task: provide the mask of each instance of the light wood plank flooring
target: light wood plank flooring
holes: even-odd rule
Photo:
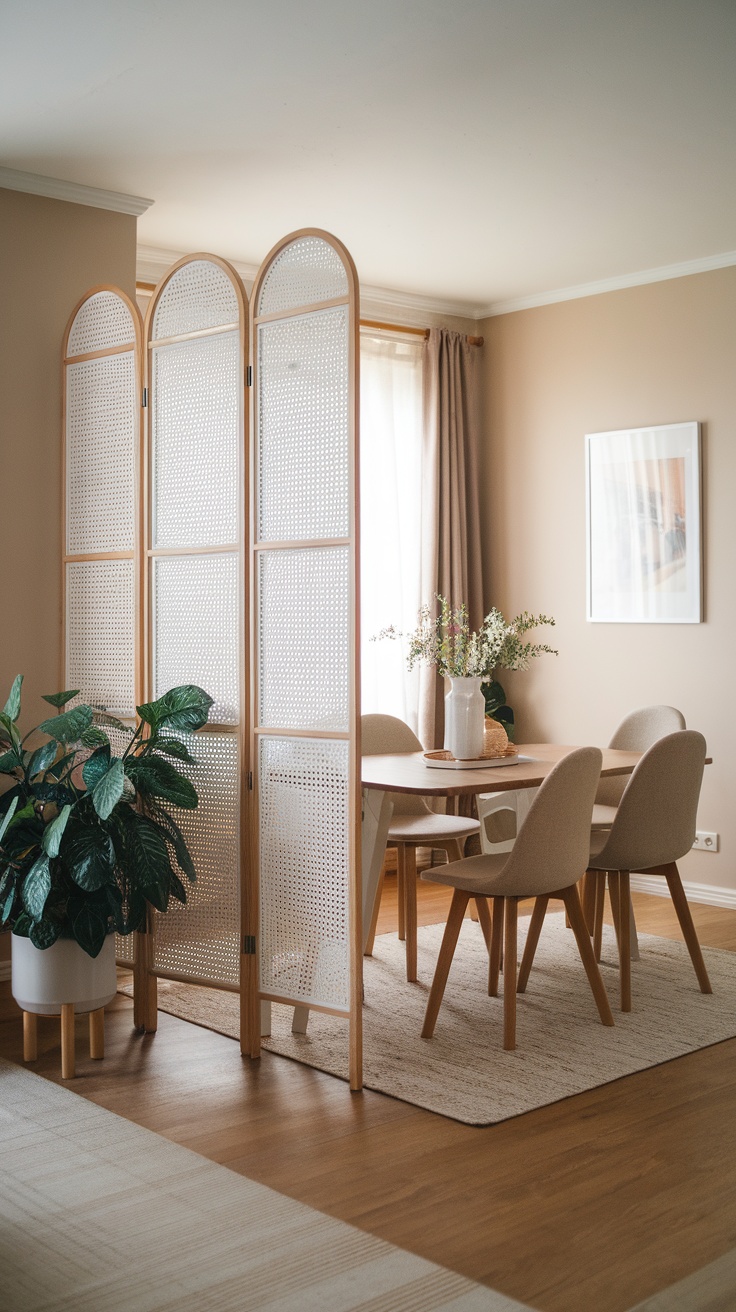
[[[161,1013],[158,1035],[139,1037],[132,1030],[132,1002],[118,995],[106,1018],[107,1055],[103,1064],[85,1057],[83,1018],[78,1023],[78,1078],[72,1086],[75,1092],[239,1172],[524,1301],[543,1312],[620,1312],[736,1247],[736,1039],[487,1129],[470,1128],[372,1092],[352,1096],[343,1082],[267,1053],[257,1064],[240,1058],[234,1042]],[[692,906],[702,944],[736,951],[736,912]],[[668,899],[634,895],[640,930],[675,937],[680,935]],[[0,1055],[22,1062],[21,1020],[6,983],[0,998]],[[58,1021],[40,1021],[38,1074],[59,1082]],[[420,924],[444,919],[448,891],[424,885],[420,891]],[[388,879],[379,933],[395,926],[395,891]]]

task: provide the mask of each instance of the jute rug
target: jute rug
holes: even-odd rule
[[[704,951],[714,995],[701,995],[684,943],[640,934],[641,961],[632,963],[633,1012],[625,1016],[618,1010],[618,968],[613,930],[604,926],[603,978],[608,990],[616,1023],[612,1029],[601,1025],[571,931],[565,928],[563,913],[546,918],[526,994],[517,998],[517,1051],[508,1053],[502,1050],[502,998],[487,997],[487,952],[478,924],[465,920],[433,1039],[419,1037],[443,928],[442,924],[419,929],[418,984],[406,983],[404,947],[394,934],[377,937],[373,959],[365,959],[364,1078],[367,1087],[468,1124],[490,1125],[736,1035],[736,954],[718,950]],[[273,1035],[263,1043],[266,1049],[346,1079],[348,1071],[348,1033],[345,1021],[312,1012],[307,1035],[291,1034],[292,1009],[273,1006]],[[238,996],[211,989],[163,981],[158,984],[160,1009],[234,1038],[238,1037]],[[528,924],[526,917],[519,921],[520,955]]]
[[[11,1312],[270,1312],[524,1312],[522,1304],[303,1205],[185,1149],[23,1069],[0,1060],[0,1307]]]

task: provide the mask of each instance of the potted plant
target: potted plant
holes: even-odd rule
[[[100,708],[78,703],[64,710],[79,693],[75,689],[44,697],[58,712],[22,737],[19,728],[22,677],[17,677],[0,716],[0,771],[13,781],[0,800],[0,922],[14,932],[13,994],[25,1011],[58,1011],[58,1002],[76,1001],[82,1011],[92,999],[101,1007],[99,989],[107,990],[94,963],[102,953],[115,994],[114,931],[124,936],[145,927],[149,905],[164,913],[171,898],[186,902],[185,881],[195,881],[195,870],[185,839],[168,808],[194,809],[199,804],[195,787],[172,763],[195,764],[183,737],[206,724],[212,698],[192,684],[174,688],[155,701],[138,707],[138,723],[132,729]],[[58,972],[71,971],[69,987],[84,996],[43,999],[44,964],[47,960],[51,993],[64,989]],[[122,732],[128,740],[121,754],[114,752],[106,728]]]

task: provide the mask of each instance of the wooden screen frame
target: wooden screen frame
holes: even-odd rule
[[[255,538],[257,520],[254,505],[258,391],[257,386],[257,326],[343,305],[348,306],[348,360],[349,484],[351,492],[348,538],[326,540],[323,545],[348,546],[350,563],[350,608],[349,659],[351,669],[348,732],[264,729],[268,736],[323,738],[349,743],[349,894],[350,1000],[347,1014],[350,1030],[349,1080],[352,1091],[362,1089],[363,940],[362,935],[360,721],[359,538],[359,285],[356,267],[347,248],[332,234],[317,228],[302,228],[287,235],[274,246],[263,261],[254,282],[251,297],[250,339],[253,357],[251,397],[250,430],[254,437],[250,452],[249,475],[250,560],[249,565],[250,652],[254,653],[257,628],[255,611],[257,555],[261,549],[315,547],[317,542],[258,543]],[[253,949],[244,959],[245,972],[241,997],[241,1050],[255,1059],[261,1055],[260,1003],[271,1000],[260,991],[259,953],[260,935],[258,744],[259,736],[255,657],[251,661],[249,692],[249,769],[252,782],[247,813],[246,840],[243,853],[242,929],[245,940]],[[264,281],[276,258],[290,245],[304,237],[318,237],[333,248],[344,266],[348,285],[347,296],[260,315],[257,310]],[[310,1009],[346,1016],[346,1012],[310,1004]],[[303,1000],[278,998],[278,1002],[303,1008]]]
[[[240,767],[239,799],[240,865],[240,886],[243,882],[242,850],[246,811],[249,720],[248,574],[245,559],[248,526],[249,412],[246,396],[249,349],[249,307],[247,294],[239,274],[227,260],[207,252],[196,252],[182,257],[171,266],[158,282],[147,307],[144,324],[144,345],[143,376],[147,402],[143,427],[142,460],[141,600],[143,700],[151,700],[153,685],[153,636],[151,575],[154,560],[173,555],[180,557],[220,552],[223,547],[155,548],[152,541],[152,441],[151,370],[152,352],[155,347],[216,335],[239,329],[238,403],[240,427],[238,489],[243,488],[238,515],[238,588],[241,601],[241,621],[239,631],[239,719],[237,725],[207,724],[205,732],[235,734],[239,743]],[[186,265],[202,261],[216,265],[226,274],[234,289],[238,304],[238,323],[205,330],[197,330],[161,339],[151,339],[153,322],[160,299],[171,278]],[[137,1027],[153,1033],[157,1027],[157,979],[184,979],[177,973],[156,968],[154,962],[156,917],[151,912],[145,933],[138,935],[134,984],[135,1023]],[[239,933],[240,984],[232,986],[186,976],[186,982],[239,991],[246,971],[242,950],[244,938]]]

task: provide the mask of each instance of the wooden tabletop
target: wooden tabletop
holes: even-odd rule
[[[539,786],[556,762],[576,748],[570,745],[538,744],[519,744],[519,755],[533,759],[508,766],[459,770],[427,767],[423,753],[415,753],[366,756],[362,758],[362,783],[364,788],[393,792],[419,794],[427,796],[457,796],[488,792],[508,791]],[[626,775],[631,774],[642,753],[604,748],[602,752],[603,757],[602,776]]]

